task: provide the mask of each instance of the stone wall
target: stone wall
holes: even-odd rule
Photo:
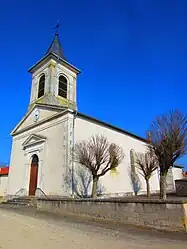
[[[183,231],[187,232],[187,200],[186,204],[181,201],[171,201],[149,200],[151,201],[143,200],[132,199],[127,200],[113,199],[93,200],[87,199],[83,200],[77,199],[59,199],[39,198],[37,202],[37,209],[40,211],[51,212],[65,216],[78,216],[84,219],[94,219],[94,220],[111,222],[115,223],[133,225],[143,227],[151,228],[160,230],[175,231]]]

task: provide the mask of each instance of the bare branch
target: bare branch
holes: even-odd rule
[[[83,141],[76,143],[75,148],[75,160],[79,163],[83,165],[87,168],[92,172],[92,175],[97,176],[99,177],[104,175],[107,171],[116,167],[121,163],[124,157],[124,154],[122,148],[113,143],[110,144],[107,140],[107,138],[103,136],[95,135],[97,136],[93,136],[87,141]]]
[[[160,198],[166,199],[166,178],[169,168],[173,165],[176,160],[187,154],[187,116],[176,110],[172,110],[167,114],[159,117],[153,122],[150,130],[150,134],[151,142],[148,148],[153,150],[158,159],[160,170]]]
[[[117,145],[113,143],[108,143],[107,138],[101,135],[95,135],[97,136],[93,136],[87,141],[81,141],[76,143],[75,148],[75,157],[74,157],[77,162],[82,165],[89,169],[95,179],[100,177],[104,175],[111,169],[118,167],[119,164],[123,161],[124,155],[122,148]]]
[[[119,164],[123,161],[124,155],[122,148],[113,143],[109,145],[108,150],[108,154],[107,159],[108,157],[108,162],[107,162],[105,167],[102,170],[101,168],[101,173],[98,174],[99,177],[104,175],[105,174],[110,170],[115,168],[118,167]]]
[[[161,171],[167,173],[169,167],[173,165],[175,161],[187,153],[187,116],[176,110],[174,110],[165,115],[157,117],[157,119],[153,122],[150,130],[151,138],[151,142],[152,148],[158,159]]]
[[[146,179],[144,180],[149,180],[151,177],[153,173],[158,167],[158,161],[156,156],[153,152],[149,151],[145,153],[137,153],[136,156],[136,167],[142,172],[142,176]]]

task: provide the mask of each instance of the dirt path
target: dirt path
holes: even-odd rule
[[[102,227],[79,223],[77,222],[67,222],[66,220],[41,217],[35,217],[31,215],[24,215],[12,210],[0,209],[0,249],[11,249],[15,248],[24,249],[63,249],[61,248],[70,249],[123,249],[134,249],[138,248],[149,249],[180,249],[187,248],[187,240],[182,242],[182,239],[168,238],[168,234],[166,237],[162,235],[161,237],[147,234],[142,234],[137,231],[133,233],[129,231],[119,231]]]

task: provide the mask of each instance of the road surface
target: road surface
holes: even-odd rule
[[[187,248],[187,234],[179,234],[148,231],[132,228],[122,228],[124,229],[111,228],[93,223],[85,223],[78,221],[70,220],[63,218],[56,217],[46,214],[37,214],[31,212],[27,214],[10,209],[0,208],[0,249],[57,249],[114,249],[163,249],[180,249]]]

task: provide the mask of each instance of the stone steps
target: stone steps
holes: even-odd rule
[[[35,197],[25,196],[23,197],[13,197],[13,198],[3,202],[1,203],[4,204],[15,206],[36,206],[36,199]]]

